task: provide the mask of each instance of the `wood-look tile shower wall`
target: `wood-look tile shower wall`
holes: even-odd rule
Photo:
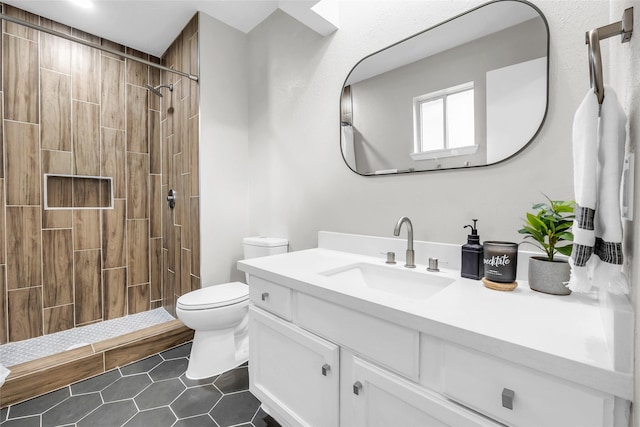
[[[199,191],[199,98],[198,83],[187,78],[162,71],[161,76],[162,84],[173,84],[173,92],[163,89],[164,97],[162,107],[162,158],[154,161],[162,161],[162,181],[152,185],[161,185],[161,194],[166,195],[170,189],[176,190],[178,195],[176,207],[163,218],[163,242],[162,253],[164,265],[163,276],[165,301],[164,306],[169,312],[175,314],[175,301],[180,295],[200,287]],[[162,65],[198,75],[198,17],[197,13],[168,49],[162,59]],[[152,248],[152,256],[157,256],[159,248]]]
[[[3,22],[1,52],[2,65],[0,175],[0,343],[22,340],[163,306],[162,220],[166,205],[163,198],[163,176],[160,101],[143,86],[160,84],[161,75],[157,69],[12,23]],[[113,177],[114,209],[43,210],[44,177],[48,173]],[[80,38],[156,62],[161,60],[4,4],[4,13]],[[49,196],[64,198],[71,189],[62,187],[48,190]],[[173,114],[182,114],[177,105]]]

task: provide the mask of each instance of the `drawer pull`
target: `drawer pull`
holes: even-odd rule
[[[510,410],[513,410],[513,400],[515,395],[515,391],[505,388],[504,388],[502,392],[502,406]]]
[[[358,381],[356,381],[353,385],[353,392],[355,395],[359,395],[363,387],[362,383]]]
[[[265,292],[261,294],[261,299],[262,301],[266,301],[269,297],[269,293],[267,292]]]
[[[322,367],[322,374],[323,376],[327,376],[331,368],[329,364],[324,364]]]

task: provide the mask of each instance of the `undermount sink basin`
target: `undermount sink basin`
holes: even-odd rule
[[[365,263],[358,263],[322,272],[321,275],[331,278],[352,286],[359,286],[413,299],[427,299],[454,282],[455,280],[450,278],[439,276],[435,273],[429,273],[406,269],[402,269]]]

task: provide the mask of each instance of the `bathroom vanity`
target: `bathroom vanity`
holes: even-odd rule
[[[249,274],[250,298],[250,388],[270,414],[284,426],[493,426],[501,424],[524,426],[626,426],[632,394],[632,337],[633,313],[625,298],[603,300],[594,295],[552,296],[531,291],[523,281],[514,292],[499,292],[484,288],[480,282],[459,277],[460,246],[416,242],[416,269],[406,269],[401,261],[388,266],[380,252],[393,251],[403,254],[403,240],[320,232],[319,248],[239,262],[239,268]],[[427,257],[438,257],[449,269],[438,272],[426,272]]]

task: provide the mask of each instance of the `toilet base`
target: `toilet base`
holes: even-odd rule
[[[195,380],[209,378],[222,373],[248,361],[249,343],[246,326],[235,330],[216,330],[210,331],[196,330],[194,336],[193,342],[186,375],[187,379]]]

